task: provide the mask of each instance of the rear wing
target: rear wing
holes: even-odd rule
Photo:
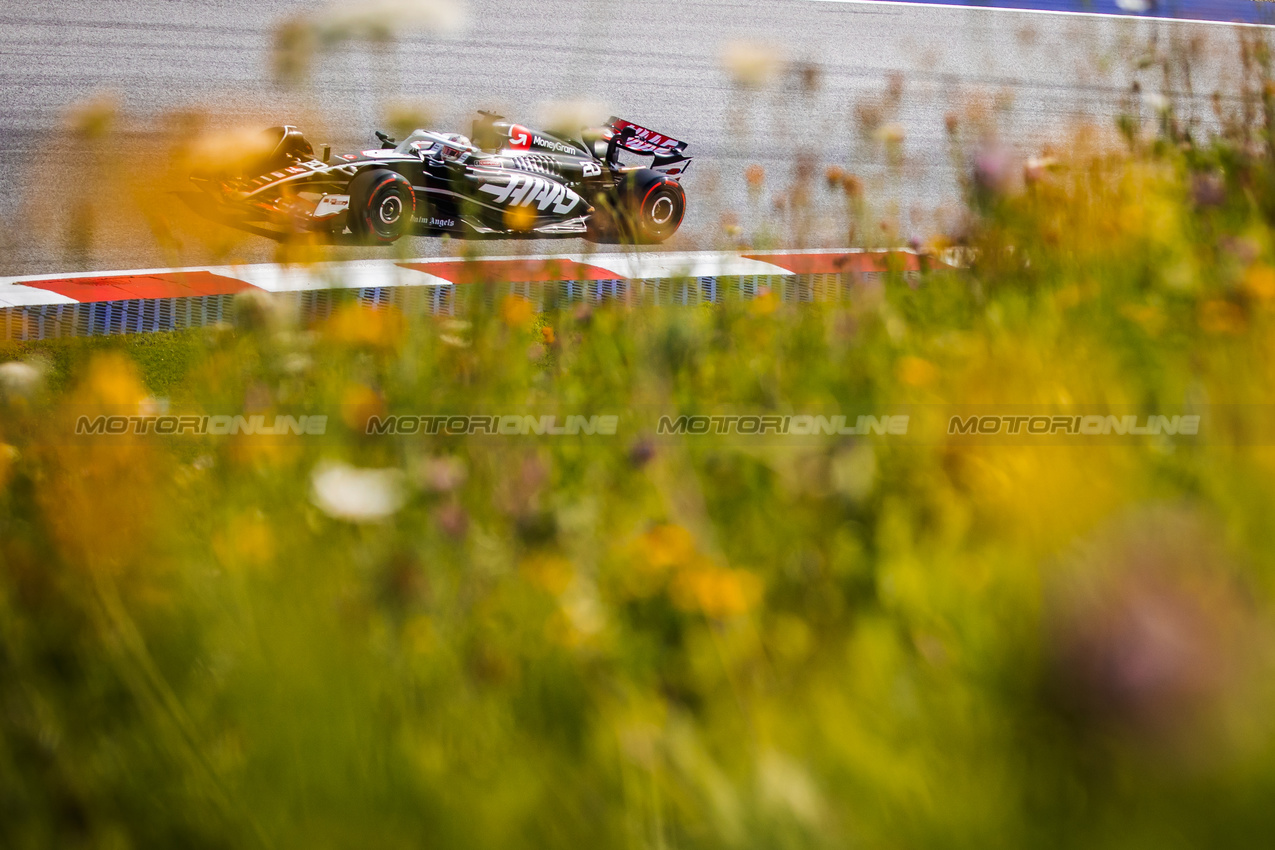
[[[687,143],[619,118],[611,117],[607,124],[614,134],[611,139],[607,158],[609,162],[614,162],[614,152],[617,147],[640,155],[648,155],[653,157],[652,169],[670,176],[679,176],[684,173],[692,158],[684,156],[684,150],[688,147]]]

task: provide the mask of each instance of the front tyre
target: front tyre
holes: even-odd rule
[[[415,195],[408,180],[398,173],[383,168],[362,172],[351,181],[349,189],[350,198],[348,225],[352,233],[358,240],[372,244],[390,244],[409,231],[415,212]]]

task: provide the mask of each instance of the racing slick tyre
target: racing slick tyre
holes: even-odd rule
[[[348,225],[354,237],[360,241],[375,244],[390,244],[409,231],[415,212],[415,195],[408,180],[398,173],[383,168],[362,172],[352,180],[349,187],[350,202],[349,206]]]
[[[661,173],[648,169],[642,169],[632,175],[615,195],[599,199],[594,215],[590,217],[586,239],[598,243],[621,243],[653,244],[665,241],[677,231],[685,212],[685,193],[679,183]]]
[[[675,181],[666,177],[648,187],[643,194],[632,224],[635,242],[646,244],[661,243],[674,234],[679,227],[685,211],[685,198],[684,189]]]

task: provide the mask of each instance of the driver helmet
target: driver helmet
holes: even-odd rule
[[[475,148],[468,137],[458,134],[449,134],[444,137],[447,141],[442,146],[441,157],[447,161],[458,161],[466,154],[472,152]]]

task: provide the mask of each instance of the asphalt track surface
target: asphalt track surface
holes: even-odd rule
[[[213,258],[199,237],[160,251],[139,219],[91,169],[111,169],[115,151],[81,151],[66,141],[64,115],[78,103],[108,93],[119,106],[121,132],[110,138],[123,155],[145,163],[149,139],[173,111],[205,113],[212,126],[298,120],[338,148],[368,146],[390,103],[428,103],[438,128],[466,131],[472,110],[485,107],[533,124],[549,103],[581,98],[689,142],[696,159],[684,183],[691,201],[676,249],[723,247],[723,216],[736,216],[741,234],[792,242],[787,221],[774,205],[789,195],[799,152],[821,173],[832,164],[864,177],[871,203],[866,220],[887,222],[889,238],[920,237],[948,225],[959,192],[944,119],[953,114],[967,124],[980,108],[994,113],[998,137],[1025,155],[1060,142],[1080,122],[1110,128],[1136,78],[1149,91],[1168,93],[1207,128],[1212,91],[1237,91],[1237,35],[1231,26],[964,9],[787,0],[468,0],[461,29],[447,33],[401,32],[387,46],[348,41],[321,52],[307,86],[289,89],[275,81],[270,45],[281,20],[331,6],[292,0],[45,0],[0,0],[0,275],[276,260],[274,243],[247,236]],[[737,86],[721,59],[727,45],[742,41],[764,44],[787,61],[787,68],[756,91]],[[844,196],[817,183],[805,245],[845,243]],[[871,112],[905,129],[901,162],[890,168],[883,146],[863,130],[863,117]],[[1139,58],[1176,45],[1195,51],[1188,94],[1185,76],[1136,66]],[[401,250],[411,257],[457,251],[438,239],[410,238]],[[93,232],[81,239],[74,207],[87,197],[95,209]],[[526,243],[521,250],[581,251],[583,242]],[[743,172],[752,163],[764,168],[764,187],[750,191]],[[375,256],[373,249],[346,248],[331,256]]]

